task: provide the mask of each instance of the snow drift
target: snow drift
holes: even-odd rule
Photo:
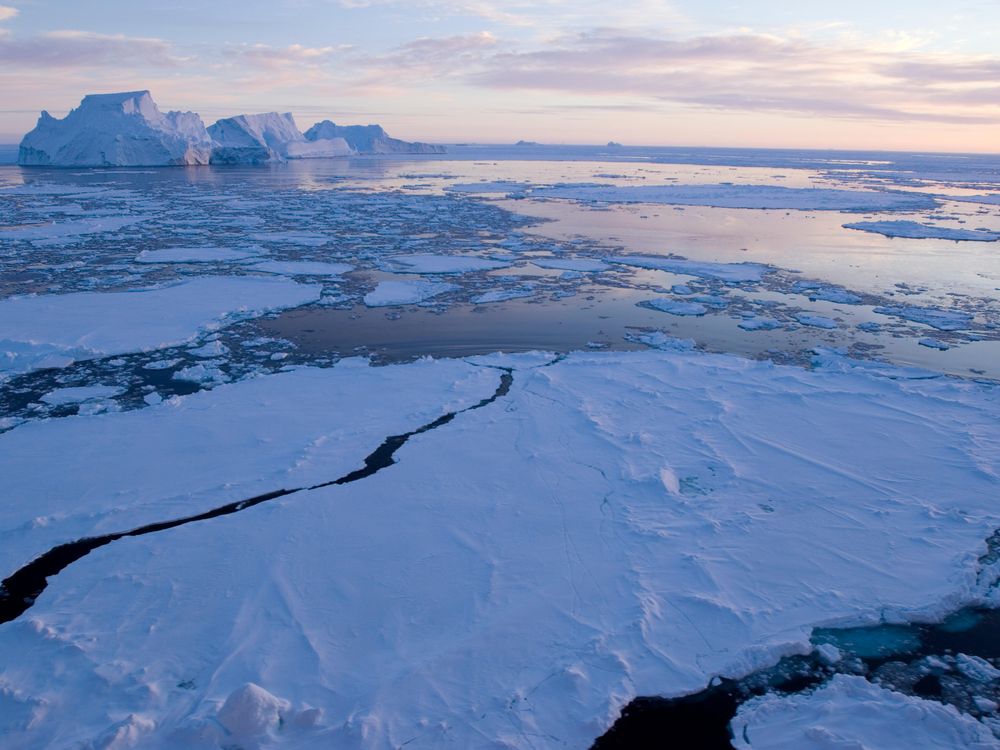
[[[62,119],[58,119],[43,111],[35,128],[25,136],[20,145],[18,163],[24,165],[81,166],[159,166],[208,164],[211,156],[212,142],[200,117],[194,112],[161,112],[147,90],[131,92],[85,96],[79,106]]]

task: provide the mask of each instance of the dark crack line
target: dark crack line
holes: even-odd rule
[[[277,490],[227,504],[195,515],[149,524],[125,531],[81,539],[56,546],[19,569],[0,584],[0,624],[12,621],[29,609],[47,586],[49,579],[94,550],[126,537],[136,537],[168,530],[191,523],[207,520],[236,513],[266,502],[298,493],[361,481],[396,463],[394,455],[410,438],[444,426],[461,414],[482,408],[507,395],[513,382],[512,368],[495,368],[501,371],[500,383],[492,395],[469,407],[442,415],[433,421],[404,434],[389,436],[364,459],[364,466],[334,480],[309,486]]]

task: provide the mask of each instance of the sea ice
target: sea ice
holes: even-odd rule
[[[585,258],[541,258],[531,257],[530,262],[542,268],[567,270],[588,273],[602,272],[609,268],[608,264],[600,260]]]
[[[932,197],[917,193],[869,191],[816,188],[790,188],[768,185],[657,185],[617,186],[608,185],[572,187],[557,186],[537,188],[531,191],[531,197],[560,198],[578,201],[590,201],[614,203],[648,203],[754,209],[822,210],[841,211],[913,211],[935,208],[939,203]]]
[[[393,306],[419,303],[444,293],[457,290],[458,286],[450,283],[421,280],[390,280],[379,282],[374,290],[365,295],[364,302],[368,307]]]
[[[492,747],[586,747],[635,695],[677,695],[702,689],[715,675],[743,675],[783,655],[810,651],[814,625],[942,615],[986,592],[978,561],[1000,519],[995,501],[1000,461],[1000,406],[994,388],[956,379],[894,380],[856,371],[811,370],[693,352],[574,353],[558,361],[511,356],[355,370],[332,383],[326,371],[302,370],[229,385],[140,411],[23,425],[0,437],[0,460],[9,493],[44,505],[9,504],[0,551],[7,570],[69,530],[121,528],[126,519],[170,518],[203,504],[331,479],[356,466],[381,441],[493,392],[502,365],[517,367],[509,395],[409,440],[390,467],[356,483],[313,490],[227,516],[104,546],[58,574],[28,613],[0,627],[0,732],[11,749],[92,743],[129,714],[151,722],[142,747],[160,750],[197,735],[209,749],[235,741],[209,732],[228,698],[251,683],[296,712],[317,708],[308,746],[381,748]],[[890,721],[902,737],[979,740],[947,708],[866,692],[825,703],[852,710],[828,715],[830,731],[846,731],[856,708],[856,732]],[[822,717],[817,703],[798,695],[792,712],[741,713],[752,741]],[[302,737],[274,733],[270,746],[302,746]],[[293,381],[315,378],[303,400]],[[478,386],[455,392],[456,375]]]
[[[485,292],[473,297],[470,301],[474,304],[485,304],[506,301],[514,299],[532,297],[535,293],[535,289],[526,287],[501,290],[492,290]]]
[[[298,275],[315,276],[338,276],[352,271],[354,266],[344,263],[309,261],[280,261],[272,260],[255,264],[249,268],[257,271],[292,276]]]
[[[739,328],[749,331],[770,330],[780,329],[784,325],[781,321],[770,318],[760,317],[758,316],[742,320],[738,325]]]
[[[220,327],[229,321],[254,317],[268,311],[299,306],[319,298],[322,288],[317,285],[298,284],[290,280],[261,277],[205,277],[183,281],[160,287],[119,292],[82,292],[59,295],[13,297],[0,300],[0,372],[24,372],[48,364],[48,357],[55,355],[73,360],[155,349],[183,343],[196,337],[200,332]]]
[[[774,270],[768,266],[752,263],[717,263],[691,260],[680,258],[649,256],[620,256],[607,258],[609,262],[648,269],[664,270],[673,273],[723,281],[729,283],[759,282],[766,275]]]
[[[948,705],[905,695],[877,686],[858,676],[835,675],[829,683],[811,693],[784,696],[771,694],[753,700],[743,705],[731,725],[734,737],[734,747],[740,750],[830,750],[836,748],[864,750],[952,750],[959,747],[974,750],[998,750],[1000,743],[984,724]]]
[[[235,261],[245,260],[259,255],[259,251],[252,249],[240,250],[210,246],[195,246],[191,247],[174,247],[157,250],[144,250],[135,258],[136,262],[148,264],[167,263],[205,263]]]
[[[658,298],[644,301],[643,300],[642,305],[648,307],[677,316],[701,316],[706,314],[708,309],[705,305],[697,302],[681,301],[665,298]]]
[[[918,222],[901,220],[899,221],[873,221],[853,223],[842,225],[846,228],[881,234],[891,238],[938,239],[961,241],[972,241],[991,242],[1000,241],[1000,233],[987,230],[972,230],[923,224]]]
[[[972,322],[974,316],[961,310],[948,310],[939,308],[908,306],[882,306],[874,308],[874,312],[884,315],[900,318],[927,325],[939,330],[948,331],[966,330]]]
[[[795,319],[800,323],[807,326],[825,329],[836,329],[839,325],[836,320],[828,317],[815,314],[802,313],[795,316]]]
[[[105,399],[119,395],[124,391],[120,387],[112,386],[96,385],[94,386],[70,387],[56,389],[45,394],[41,397],[41,401],[52,406],[58,406],[83,402],[85,401]]]
[[[387,270],[402,273],[437,274],[460,274],[477,271],[486,271],[509,267],[510,263],[472,256],[421,254],[416,253],[405,255],[397,255],[387,258],[384,264]]]

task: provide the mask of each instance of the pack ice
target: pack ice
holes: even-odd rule
[[[564,356],[507,355],[370,368],[358,361],[244,381],[140,411],[37,422],[0,435],[0,470],[11,496],[34,500],[4,507],[2,555],[9,570],[51,544],[282,487],[310,486],[354,468],[382,441],[494,393],[500,365],[516,368],[507,395],[416,436],[399,449],[396,463],[358,482],[309,490],[228,516],[108,544],[55,576],[31,610],[0,627],[0,732],[5,750],[51,747],[232,748],[583,748],[603,732],[634,695],[677,695],[702,690],[715,675],[743,675],[786,654],[808,651],[813,627],[937,617],[987,594],[996,568],[984,568],[988,538],[999,523],[1000,407],[994,387],[944,378],[916,380],[897,370],[886,378],[853,367],[805,369],[697,352],[649,351]],[[825,694],[748,705],[737,720],[753,747],[933,747],[920,738],[936,734],[960,743],[989,737],[956,714],[838,679]],[[826,728],[830,743],[800,743],[809,722]],[[910,744],[865,743],[897,733]]]
[[[200,117],[194,112],[161,112],[147,90],[131,92],[85,96],[79,106],[62,119],[56,119],[43,110],[35,128],[25,136],[20,145],[18,163],[24,165],[83,166],[156,166],[208,164],[212,153],[212,142]]]

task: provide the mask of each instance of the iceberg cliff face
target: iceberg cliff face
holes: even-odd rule
[[[213,144],[199,116],[191,112],[161,112],[147,91],[85,96],[79,106],[62,119],[55,118],[43,111],[35,128],[25,136],[20,145],[18,163],[24,165],[77,166],[155,166],[209,164]]]
[[[321,158],[350,155],[351,149],[343,138],[323,139],[316,141],[307,141],[296,125],[290,113],[272,113],[241,115],[220,120],[207,129],[215,145],[211,160],[214,164],[255,164],[288,159]]]
[[[339,126],[328,119],[314,125],[306,131],[305,138],[310,141],[339,138],[344,139],[351,149],[360,154],[417,153],[444,153],[446,149],[442,146],[416,142],[408,142],[390,137],[380,125],[367,125]]]

